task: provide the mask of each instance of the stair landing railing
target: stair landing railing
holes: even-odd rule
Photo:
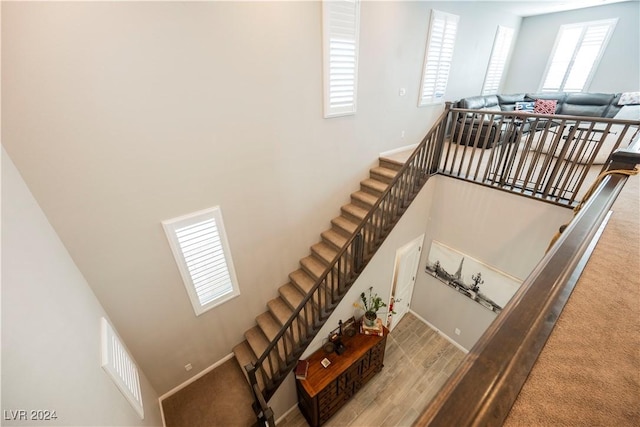
[[[607,160],[615,150],[628,146],[638,132],[640,122],[636,120],[623,120],[608,118],[560,115],[535,114],[511,111],[496,111],[450,108],[450,129],[443,147],[444,151],[439,166],[441,174],[533,198],[566,207],[575,206],[584,194],[585,188],[602,171]]]

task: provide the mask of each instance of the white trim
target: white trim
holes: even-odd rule
[[[160,405],[164,399],[165,399],[176,393],[202,377],[221,365],[234,357],[234,353],[230,353],[222,359],[218,361],[201,371],[197,374],[172,389],[159,397]]]
[[[413,144],[401,147],[387,151],[380,153],[379,152],[379,157],[383,157],[393,155],[402,152],[410,150],[414,150],[419,144],[415,143],[417,144]]]
[[[276,420],[276,427],[282,421],[291,413],[298,409],[298,404],[296,403],[288,410],[281,416]]]
[[[162,221],[163,228],[194,311],[197,316],[240,295],[239,285],[232,259],[230,247],[225,230],[222,212],[220,206],[210,208],[169,220]],[[190,250],[188,257],[183,251],[183,243],[189,245],[193,241],[197,242],[191,246],[196,250]],[[193,277],[189,265],[190,261],[197,272]],[[184,232],[185,242],[181,242],[180,234]],[[194,254],[198,250],[200,254],[204,253],[207,258]],[[216,261],[216,257],[223,259],[223,262]]]
[[[458,343],[451,338],[439,329],[425,319],[423,318],[410,308],[409,312],[413,314],[414,316],[441,335],[456,347],[462,351],[466,354],[470,351],[468,350]]]

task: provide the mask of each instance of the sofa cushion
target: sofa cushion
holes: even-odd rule
[[[524,92],[519,94],[515,94],[497,95],[498,100],[502,111],[514,111],[517,102],[525,102],[525,96]]]
[[[466,98],[460,100],[458,104],[458,108],[469,109],[483,109],[486,105],[486,96],[474,96]]]
[[[596,117],[603,117],[616,96],[613,94],[591,93],[572,93],[567,95],[563,104],[560,109],[559,113],[565,115],[591,116]]]

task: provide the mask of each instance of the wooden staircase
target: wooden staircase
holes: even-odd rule
[[[237,361],[243,369],[251,387],[255,400],[253,407],[260,424],[273,425],[273,412],[267,403],[292,369],[306,348],[324,324],[426,182],[429,177],[437,173],[447,121],[446,110],[408,158],[380,158],[378,167],[372,168],[368,178],[361,182],[360,190],[351,194],[351,203],[341,207],[341,215],[331,220],[331,228],[321,233],[321,241],[311,246],[309,254],[300,260],[300,268],[288,275],[290,280],[279,288],[277,297],[267,303],[267,311],[256,317],[256,325],[245,332],[245,340],[233,349]]]
[[[246,376],[245,366],[256,361],[274,339],[280,330],[294,314],[294,310],[299,306],[305,296],[310,292],[317,281],[354,234],[360,223],[371,210],[401,168],[403,164],[397,160],[380,158],[379,166],[370,170],[370,178],[363,180],[360,184],[360,190],[351,194],[351,203],[341,207],[341,215],[331,220],[331,228],[321,233],[321,240],[310,247],[310,254],[300,260],[300,268],[289,274],[289,282],[280,287],[278,296],[267,303],[268,310],[256,317],[257,325],[245,332],[245,340],[232,349]],[[327,311],[326,316],[319,316],[314,319],[293,319],[296,324],[288,338],[290,344],[287,349],[291,354],[286,354],[283,345],[278,349],[280,361],[285,361],[285,366],[291,363],[295,364],[306,347],[326,321],[331,313]],[[265,375],[270,379],[280,375],[279,369],[266,369]],[[256,375],[260,390],[265,391],[265,384],[262,375]],[[317,297],[309,302],[318,306],[326,306],[324,299],[319,302]],[[327,293],[319,293],[321,299]],[[328,304],[334,307],[338,304]]]

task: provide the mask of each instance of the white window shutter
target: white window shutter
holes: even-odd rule
[[[144,419],[144,411],[138,370],[136,365],[111,325],[103,316],[101,319],[101,344],[102,366],[105,371],[110,377],[141,418]]]
[[[514,33],[514,29],[502,26],[498,27],[491,54],[489,63],[482,91],[482,95],[498,94],[502,78],[511,46]]]
[[[239,290],[222,218],[220,207],[215,207],[178,218],[162,222],[163,226],[196,315],[200,314],[238,295]]]
[[[453,55],[459,19],[457,15],[450,14],[432,9],[428,36],[427,40],[418,106],[443,102],[449,76]]]
[[[597,21],[575,24],[570,24],[561,26],[546,70],[540,90],[546,92],[564,91],[569,92],[581,92],[587,88],[595,71],[617,22],[617,18],[607,20]]]
[[[323,1],[323,52],[324,74],[324,118],[353,114],[356,112],[359,35],[360,0],[336,0],[332,1]]]

